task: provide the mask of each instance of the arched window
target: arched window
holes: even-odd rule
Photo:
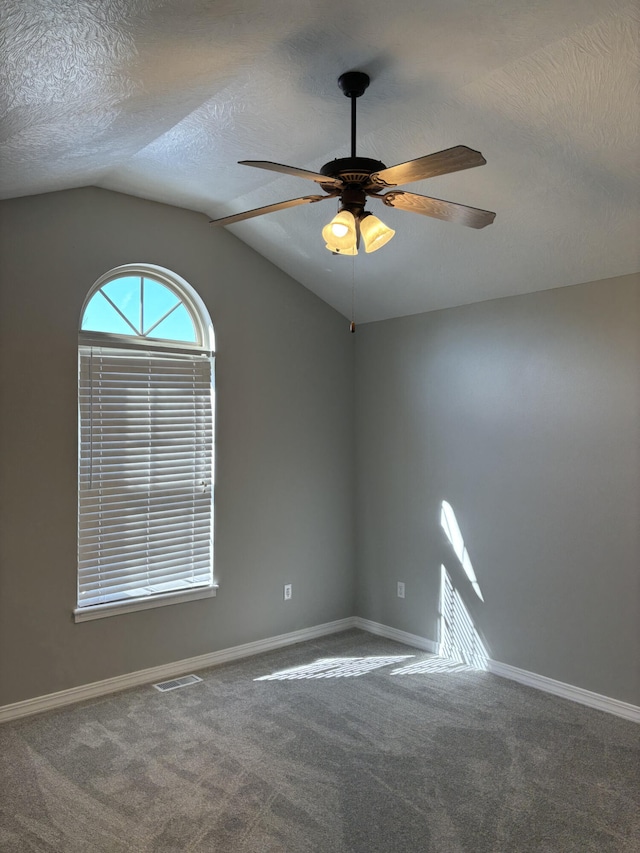
[[[213,573],[214,389],[213,377],[214,341],[210,316],[198,295],[184,280],[166,270],[150,265],[128,265],[112,270],[100,278],[90,290],[82,312],[79,336],[79,427],[78,600],[74,614],[77,621],[216,594]]]

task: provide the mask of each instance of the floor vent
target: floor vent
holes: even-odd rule
[[[152,685],[160,692],[167,692],[182,687],[197,683],[202,681],[202,678],[195,675],[189,675],[155,684]]]

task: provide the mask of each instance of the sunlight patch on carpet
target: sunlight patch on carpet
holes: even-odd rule
[[[380,656],[325,658],[320,659],[312,663],[283,670],[267,675],[256,678],[253,681],[285,680],[357,677],[386,666],[399,663],[415,656],[413,655],[402,655],[400,656]]]

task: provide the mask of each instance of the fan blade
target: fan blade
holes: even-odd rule
[[[382,199],[385,205],[435,218],[460,224],[478,229],[493,223],[496,213],[442,200],[403,191],[393,191],[382,195],[372,197],[378,197]]]
[[[312,203],[335,197],[333,194],[323,196],[317,195],[311,195],[277,203],[221,218],[213,220],[210,220],[210,224],[221,225],[227,225],[287,208],[309,203]]]
[[[344,187],[343,181],[337,178],[327,176],[299,168],[275,163],[267,161],[239,161],[239,165],[246,165],[290,175],[315,181],[318,183],[340,188]]]
[[[486,161],[481,153],[465,146],[457,146],[388,168],[372,174],[369,179],[372,187],[392,187],[473,167],[484,165]]]

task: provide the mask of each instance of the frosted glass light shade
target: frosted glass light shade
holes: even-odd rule
[[[353,247],[345,249],[337,249],[333,247],[327,243],[325,246],[326,249],[336,254],[354,256],[358,254],[358,251],[355,245]]]
[[[323,228],[322,235],[330,251],[342,254],[357,254],[357,249],[356,244],[357,240],[356,223],[354,216],[349,210],[341,210],[328,225]]]
[[[369,253],[376,251],[383,246],[395,235],[395,231],[387,226],[374,215],[370,214],[363,217],[360,222],[360,228],[361,236],[364,242],[366,252]]]

